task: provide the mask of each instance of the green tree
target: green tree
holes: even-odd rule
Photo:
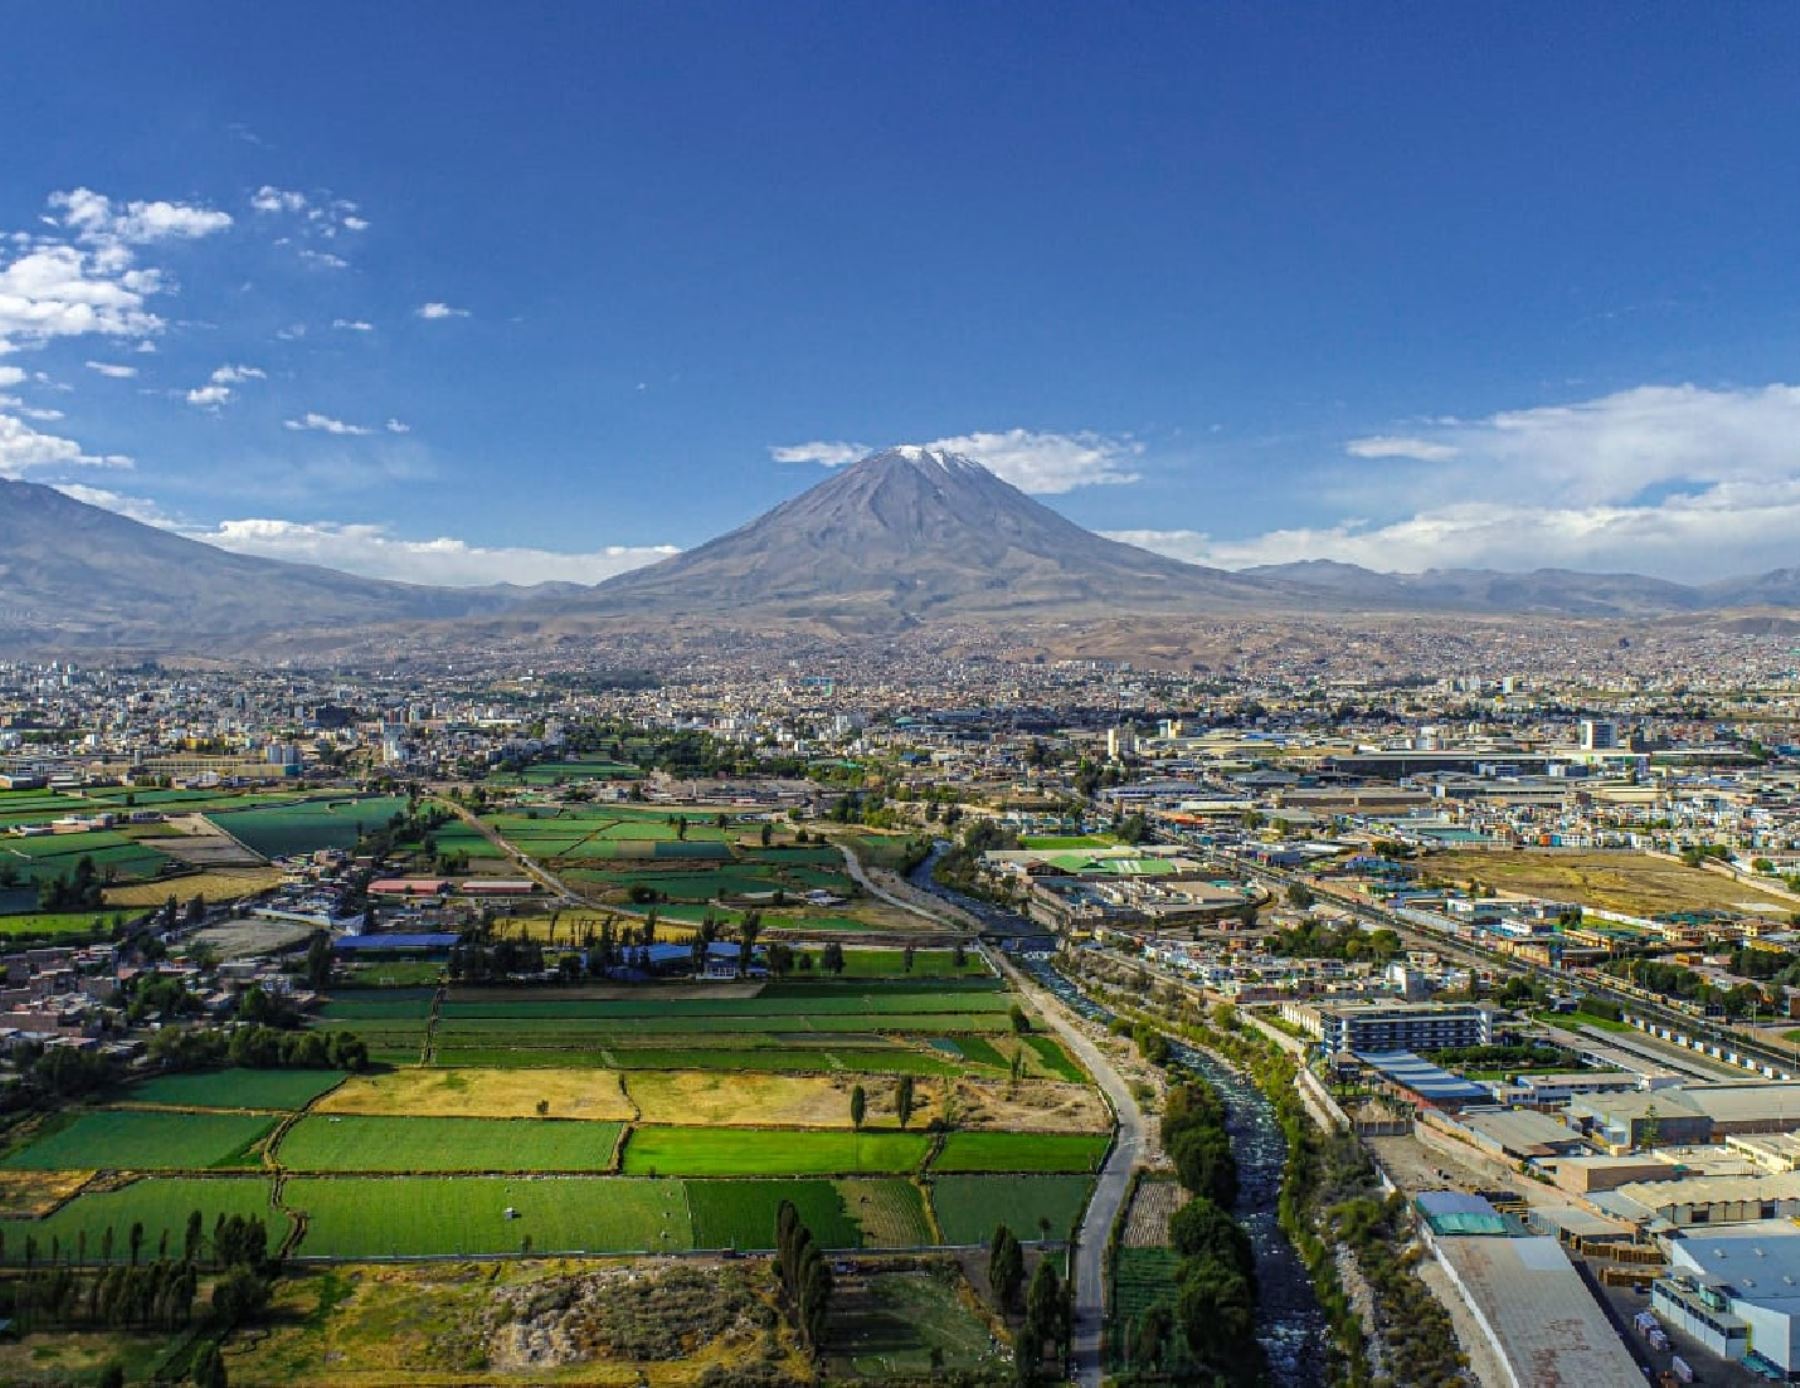
[[[913,1114],[915,1106],[915,1091],[914,1076],[907,1074],[898,1078],[896,1094],[896,1111],[900,1128],[906,1128]]]
[[[864,1121],[866,1110],[866,1095],[863,1086],[859,1084],[853,1087],[850,1096],[850,1116],[855,1129],[860,1130]]]

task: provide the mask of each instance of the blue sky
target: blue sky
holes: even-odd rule
[[[1800,517],[1800,278],[1793,253],[1800,202],[1800,11],[1787,6],[775,5],[59,5],[19,12],[0,123],[0,468],[237,548],[433,582],[593,578],[724,531],[816,480],[860,445],[951,440],[1082,523],[1206,563],[1337,557],[1382,567],[1561,564],[1704,577],[1789,562]]]

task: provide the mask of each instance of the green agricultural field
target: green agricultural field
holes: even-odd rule
[[[233,809],[208,812],[213,822],[257,853],[272,858],[332,848],[345,849],[352,847],[363,833],[385,826],[394,815],[405,812],[408,802],[404,796],[374,797],[305,801],[245,810]]]
[[[446,1044],[440,1040],[434,1047],[433,1064],[441,1066],[515,1068],[586,1066],[627,1070],[665,1070],[688,1069],[755,1072],[816,1073],[848,1072],[899,1075],[943,1076],[961,1073],[961,1065],[906,1047],[890,1045],[853,1046],[858,1038],[844,1037],[819,1046],[794,1047],[718,1048],[696,1047],[671,1048],[617,1045],[562,1049]]]
[[[172,1255],[180,1256],[190,1213],[198,1209],[208,1239],[219,1215],[261,1216],[268,1226],[271,1251],[279,1245],[288,1232],[288,1219],[271,1205],[271,1180],[247,1176],[223,1178],[146,1177],[114,1190],[81,1194],[43,1219],[0,1220],[0,1235],[4,1235],[4,1261],[23,1263],[27,1236],[36,1239],[39,1259],[48,1262],[53,1237],[71,1259],[84,1251],[89,1262],[101,1260],[106,1229],[113,1229],[113,1260],[122,1262],[130,1258],[129,1231],[135,1223],[144,1228],[143,1258],[155,1259],[166,1230]]]
[[[1106,1136],[1086,1134],[1040,1134],[997,1132],[951,1132],[931,1168],[935,1172],[981,1173],[986,1172],[1091,1172],[1097,1169],[1110,1143]]]
[[[1006,1355],[996,1347],[988,1325],[965,1304],[959,1293],[960,1278],[951,1269],[886,1273],[866,1278],[847,1278],[834,1298],[826,1354],[831,1381],[935,1381],[948,1373],[985,1375],[972,1381],[991,1382],[1011,1378]]]
[[[712,1128],[668,1126],[636,1126],[626,1142],[623,1169],[629,1175],[723,1176],[735,1175],[847,1175],[901,1173],[917,1170],[929,1150],[930,1141],[924,1134]]]
[[[1031,1035],[1024,1038],[1026,1044],[1036,1051],[1046,1070],[1059,1078],[1072,1082],[1087,1083],[1087,1077],[1056,1040],[1050,1037],[1041,1035]]]
[[[970,1175],[934,1177],[930,1185],[931,1205],[946,1242],[953,1245],[988,1244],[996,1225],[1004,1222],[1019,1238],[1029,1240],[1044,1237],[1060,1240],[1069,1238],[1092,1190],[1092,1177],[1068,1175],[1036,1175],[1026,1176]]]
[[[123,1102],[179,1108],[271,1110],[293,1110],[302,1108],[346,1079],[344,1072],[332,1070],[263,1070],[242,1068],[161,1076],[133,1085],[120,1096]]]
[[[648,1016],[628,1019],[563,1017],[538,1018],[503,1016],[442,1018],[435,1033],[440,1042],[470,1044],[505,1038],[522,1045],[564,1045],[603,1044],[614,1036],[625,1042],[640,1036],[697,1036],[715,1033],[752,1034],[870,1032],[918,1034],[1000,1033],[1009,1030],[1008,1017],[999,1011],[937,1014],[897,1013],[865,1016],[835,1015]],[[362,1025],[353,1021],[347,1024],[362,1033]]]
[[[422,1021],[428,1017],[435,991],[428,987],[386,989],[379,993],[337,993],[317,1011],[316,1016],[331,1025],[363,1020],[370,1021],[392,1020],[397,1022]]]
[[[479,1018],[518,1020],[561,1019],[706,1019],[756,1017],[850,1016],[860,1018],[889,1015],[928,1014],[1008,1013],[1013,1000],[1005,994],[960,992],[948,1003],[941,993],[877,989],[850,991],[824,984],[773,996],[767,991],[756,997],[704,999],[658,997],[647,987],[643,999],[615,1000],[560,999],[543,1001],[497,1000],[445,1001],[438,1015],[445,1022]],[[327,1016],[335,1015],[335,1003],[324,1010]]]
[[[611,1169],[621,1125],[614,1123],[548,1119],[417,1118],[313,1115],[304,1118],[286,1133],[276,1154],[282,1166],[295,1171],[400,1172],[417,1171],[520,1172],[603,1172]]]
[[[684,1251],[695,1245],[686,1187],[681,1181],[646,1181],[612,1177],[545,1176],[531,1177],[293,1178],[284,1187],[285,1202],[308,1215],[307,1232],[298,1252],[301,1257],[369,1258],[385,1256],[518,1253],[528,1244],[534,1253],[614,1253]]]
[[[264,1116],[210,1113],[173,1113],[130,1111],[87,1111],[0,1159],[0,1168],[18,1170],[56,1170],[189,1171],[250,1165],[249,1149],[271,1131],[275,1120]]]
[[[1071,836],[1029,836],[1021,839],[1021,846],[1026,849],[1041,851],[1069,851],[1115,847],[1121,842],[1112,835],[1075,835]]]
[[[926,1216],[922,1191],[908,1180],[852,1178],[834,1182],[845,1209],[861,1230],[865,1248],[914,1248],[934,1245],[937,1241]]]
[[[792,1201],[815,1238],[826,1248],[853,1249],[863,1246],[862,1232],[846,1210],[842,1195],[832,1182],[820,1180],[698,1180],[686,1182],[688,1202],[692,1210],[695,1247],[714,1249],[766,1250],[774,1247],[777,1212],[782,1201]]]
[[[1113,1313],[1120,1327],[1132,1327],[1149,1311],[1159,1306],[1174,1311],[1179,1289],[1177,1273],[1181,1260],[1171,1247],[1124,1247],[1118,1249],[1113,1275]],[[1183,1337],[1177,1334],[1169,1341],[1170,1367],[1178,1372],[1192,1365]],[[1108,1335],[1114,1367],[1122,1366],[1121,1347],[1124,1336]]]
[[[84,936],[109,934],[115,910],[106,909],[97,912],[57,913],[30,912],[0,915],[0,935]],[[122,912],[128,920],[144,913],[139,909]]]
[[[978,1037],[961,1037],[953,1039],[943,1038],[942,1045],[955,1048],[956,1052],[972,1063],[1004,1070],[1009,1068],[1009,1062],[990,1042]]]

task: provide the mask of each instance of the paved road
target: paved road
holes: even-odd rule
[[[519,865],[526,874],[568,905],[577,906],[585,904],[585,898],[570,888],[554,874],[540,866],[504,838],[489,824],[457,802],[441,797],[435,802],[449,810]]]
[[[1027,996],[1061,1040],[1092,1073],[1113,1106],[1119,1123],[1117,1140],[1100,1174],[1079,1233],[1074,1254],[1075,1322],[1072,1348],[1076,1383],[1098,1388],[1104,1377],[1101,1350],[1106,1307],[1105,1252],[1109,1234],[1129,1192],[1132,1171],[1146,1155],[1145,1119],[1127,1084],[1105,1056],[1073,1022],[1064,1004],[996,952],[989,952],[1018,991]]]
[[[842,854],[849,874],[867,893],[886,903],[941,927],[959,930],[966,928],[954,919],[947,920],[936,912],[928,909],[920,902],[908,900],[880,885],[869,873],[850,847],[840,842],[836,845]]]

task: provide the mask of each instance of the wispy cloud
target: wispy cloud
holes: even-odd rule
[[[314,431],[343,436],[367,436],[378,432],[371,428],[354,425],[318,412],[308,412],[298,418],[291,418],[284,421],[284,428],[294,431]]]
[[[334,329],[359,333],[369,333],[374,331],[374,325],[368,321],[340,318],[334,319],[332,325]]]
[[[0,413],[0,476],[16,478],[34,470],[74,467],[130,468],[133,462],[127,455],[98,455],[88,454],[72,440],[38,431],[14,414]]]
[[[214,369],[205,385],[190,390],[184,395],[188,404],[216,411],[234,399],[233,387],[247,382],[266,380],[266,372],[260,368],[241,364],[227,364]]]
[[[793,445],[771,446],[768,450],[774,461],[781,463],[815,464],[831,467],[849,464],[869,455],[873,450],[864,444],[841,441],[816,441]]]
[[[427,321],[470,317],[470,310],[452,306],[439,300],[422,304],[414,310],[416,316]]]
[[[678,553],[673,546],[611,546],[587,552],[571,553],[524,547],[487,547],[448,537],[414,541],[397,537],[386,526],[325,521],[309,522],[253,518],[226,521],[207,529],[186,531],[190,536],[241,553],[327,566],[374,577],[434,585],[469,586],[502,583],[531,584],[553,581],[590,584]]]
[[[1231,539],[1196,530],[1152,529],[1111,532],[1115,537],[1188,560],[1232,567],[1324,557],[1386,571],[1452,567],[1538,568],[1635,571],[1694,581],[1790,565],[1800,524],[1800,386],[1778,384],[1741,388],[1647,385],[1575,403],[1500,412],[1477,420],[1446,419],[1405,433],[1354,439],[1345,448],[1358,462],[1316,480],[1316,492],[1343,509],[1345,519]]]
[[[117,379],[127,379],[134,378],[139,374],[138,368],[128,365],[98,361],[90,359],[84,363],[88,369],[106,377]]]

